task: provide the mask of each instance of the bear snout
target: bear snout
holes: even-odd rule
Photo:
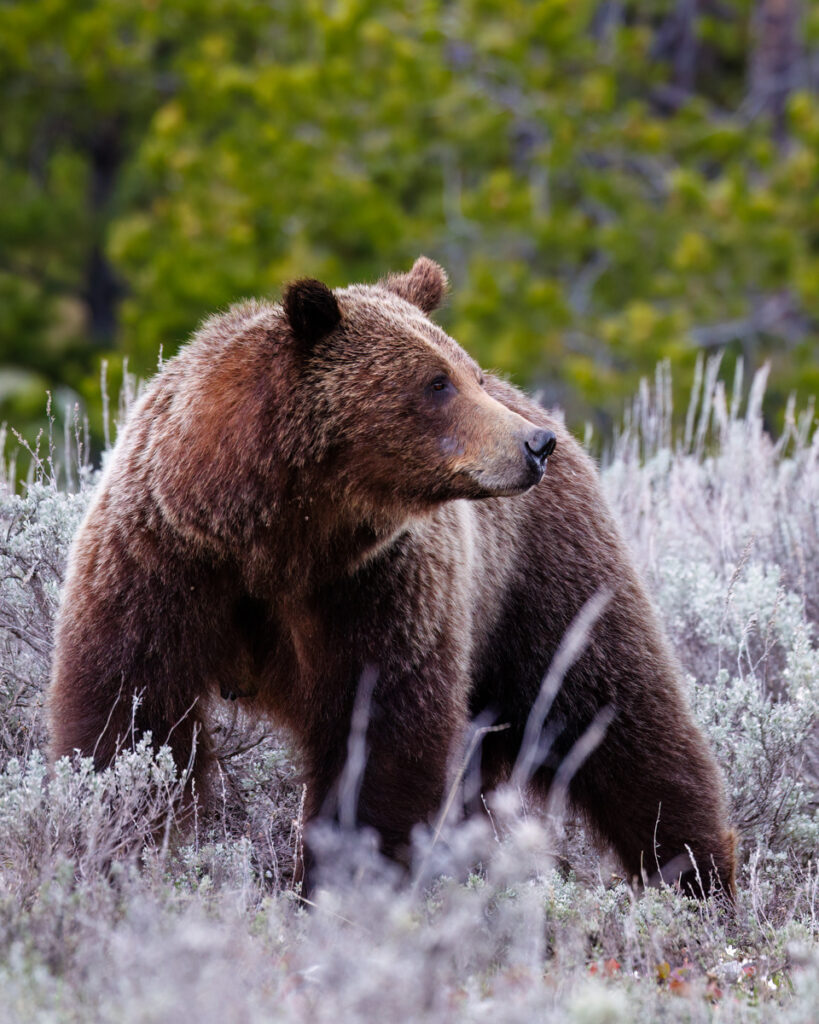
[[[474,454],[465,460],[466,464],[457,467],[481,486],[481,496],[512,496],[523,493],[539,483],[543,477],[548,459],[556,448],[557,438],[552,430],[540,427],[495,402],[486,411],[487,415],[478,423],[482,437],[492,436],[493,445],[466,443],[465,450]]]

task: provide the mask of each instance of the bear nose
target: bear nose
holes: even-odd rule
[[[552,454],[556,446],[556,435],[550,430],[538,430],[525,442],[525,446],[528,452],[541,464]]]

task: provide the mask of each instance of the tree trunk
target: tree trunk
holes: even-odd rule
[[[799,84],[802,73],[802,48],[800,42],[800,21],[799,0],[757,0],[753,25],[753,51],[750,63],[749,89],[752,111],[766,114],[771,118],[773,135],[781,147],[787,136],[786,105],[791,91]]]
[[[696,88],[699,51],[699,40],[697,34],[697,22],[700,12],[700,0],[676,0],[674,7],[667,17],[657,29],[652,46],[652,57],[669,62],[672,72],[669,87],[679,101],[673,106],[678,106],[682,98],[689,96]]]
[[[103,129],[91,140],[88,149],[91,166],[89,197],[94,236],[92,245],[86,265],[84,295],[87,311],[87,326],[90,337],[95,346],[106,347],[112,345],[115,339],[118,320],[118,303],[122,293],[121,285],[104,251],[104,239],[107,209],[114,191],[118,172],[122,162],[122,154],[118,129],[112,126]]]

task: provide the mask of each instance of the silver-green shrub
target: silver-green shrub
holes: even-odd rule
[[[90,492],[66,493],[40,481],[28,487],[25,496],[18,495],[0,478],[0,765],[9,756],[22,756],[45,747],[43,696],[49,675],[53,625],[69,544],[88,503]]]
[[[688,675],[693,705],[726,771],[743,861],[736,907],[689,902],[670,888],[637,894],[600,867],[571,822],[542,818],[510,792],[492,804],[487,818],[419,834],[417,868],[409,886],[380,861],[369,838],[326,834],[327,885],[307,911],[291,881],[302,794],[296,767],[283,739],[230,706],[214,707],[215,739],[220,752],[215,805],[177,829],[174,802],[182,783],[165,750],[155,754],[143,740],[98,775],[86,760],[47,769],[42,701],[48,675],[53,619],[68,545],[88,500],[92,483],[71,495],[45,473],[20,496],[0,482],[0,1021],[238,1021],[331,1022],[482,1020],[586,1024],[628,1020],[813,1023],[819,994],[819,840],[817,762],[819,563],[819,438],[811,411],[790,417],[783,439],[773,444],[761,426],[762,378],[754,383],[747,409],[726,395],[709,364],[682,437],[672,436],[666,372],[642,391],[605,462],[604,482]]]
[[[667,383],[662,367],[653,394],[647,387],[634,405],[629,427],[620,437],[603,478],[666,622],[689,679],[694,709],[713,742],[728,778],[734,817],[746,854],[756,848],[809,860],[819,848],[819,659],[819,430],[815,429],[812,405],[798,418],[791,404],[784,434],[775,444],[764,430],[761,408],[766,373],[756,375],[745,412],[741,413],[738,394],[729,401],[716,377],[717,360],[706,368],[701,406],[692,403],[686,435],[673,445],[662,399]]]

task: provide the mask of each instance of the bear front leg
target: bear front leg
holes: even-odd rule
[[[705,740],[679,695],[666,693],[655,709],[656,715],[648,725],[646,708],[636,709],[627,704],[617,708],[603,738],[569,784],[569,794],[599,834],[613,845],[630,878],[654,884],[661,881],[679,884],[686,893],[699,897],[708,896],[716,887],[733,896],[735,885],[735,836],[727,826],[728,817],[722,777]]]
[[[345,827],[370,827],[378,833],[382,854],[408,869],[411,857],[411,833],[415,824],[431,822],[444,801],[452,755],[466,726],[466,713],[455,695],[459,689],[439,680],[419,685],[417,678],[410,680],[378,679],[365,717],[363,731],[352,708],[333,725],[327,720],[317,723],[305,744],[307,791],[303,861],[297,868],[297,881],[302,881],[305,895],[314,888],[317,874],[316,852],[310,841],[310,823],[318,819],[331,820]]]
[[[192,585],[181,567],[170,563],[166,574],[148,573],[128,555],[127,550],[104,550],[107,573],[93,575],[90,568],[78,559],[66,586],[60,610],[48,703],[52,761],[78,752],[93,759],[97,771],[109,766],[120,751],[130,748],[149,732],[155,749],[167,743],[179,771],[187,773],[186,803],[194,790],[204,800],[212,752],[204,715],[208,674],[218,665],[213,651],[226,631],[215,628],[213,606],[202,597],[191,601]]]

